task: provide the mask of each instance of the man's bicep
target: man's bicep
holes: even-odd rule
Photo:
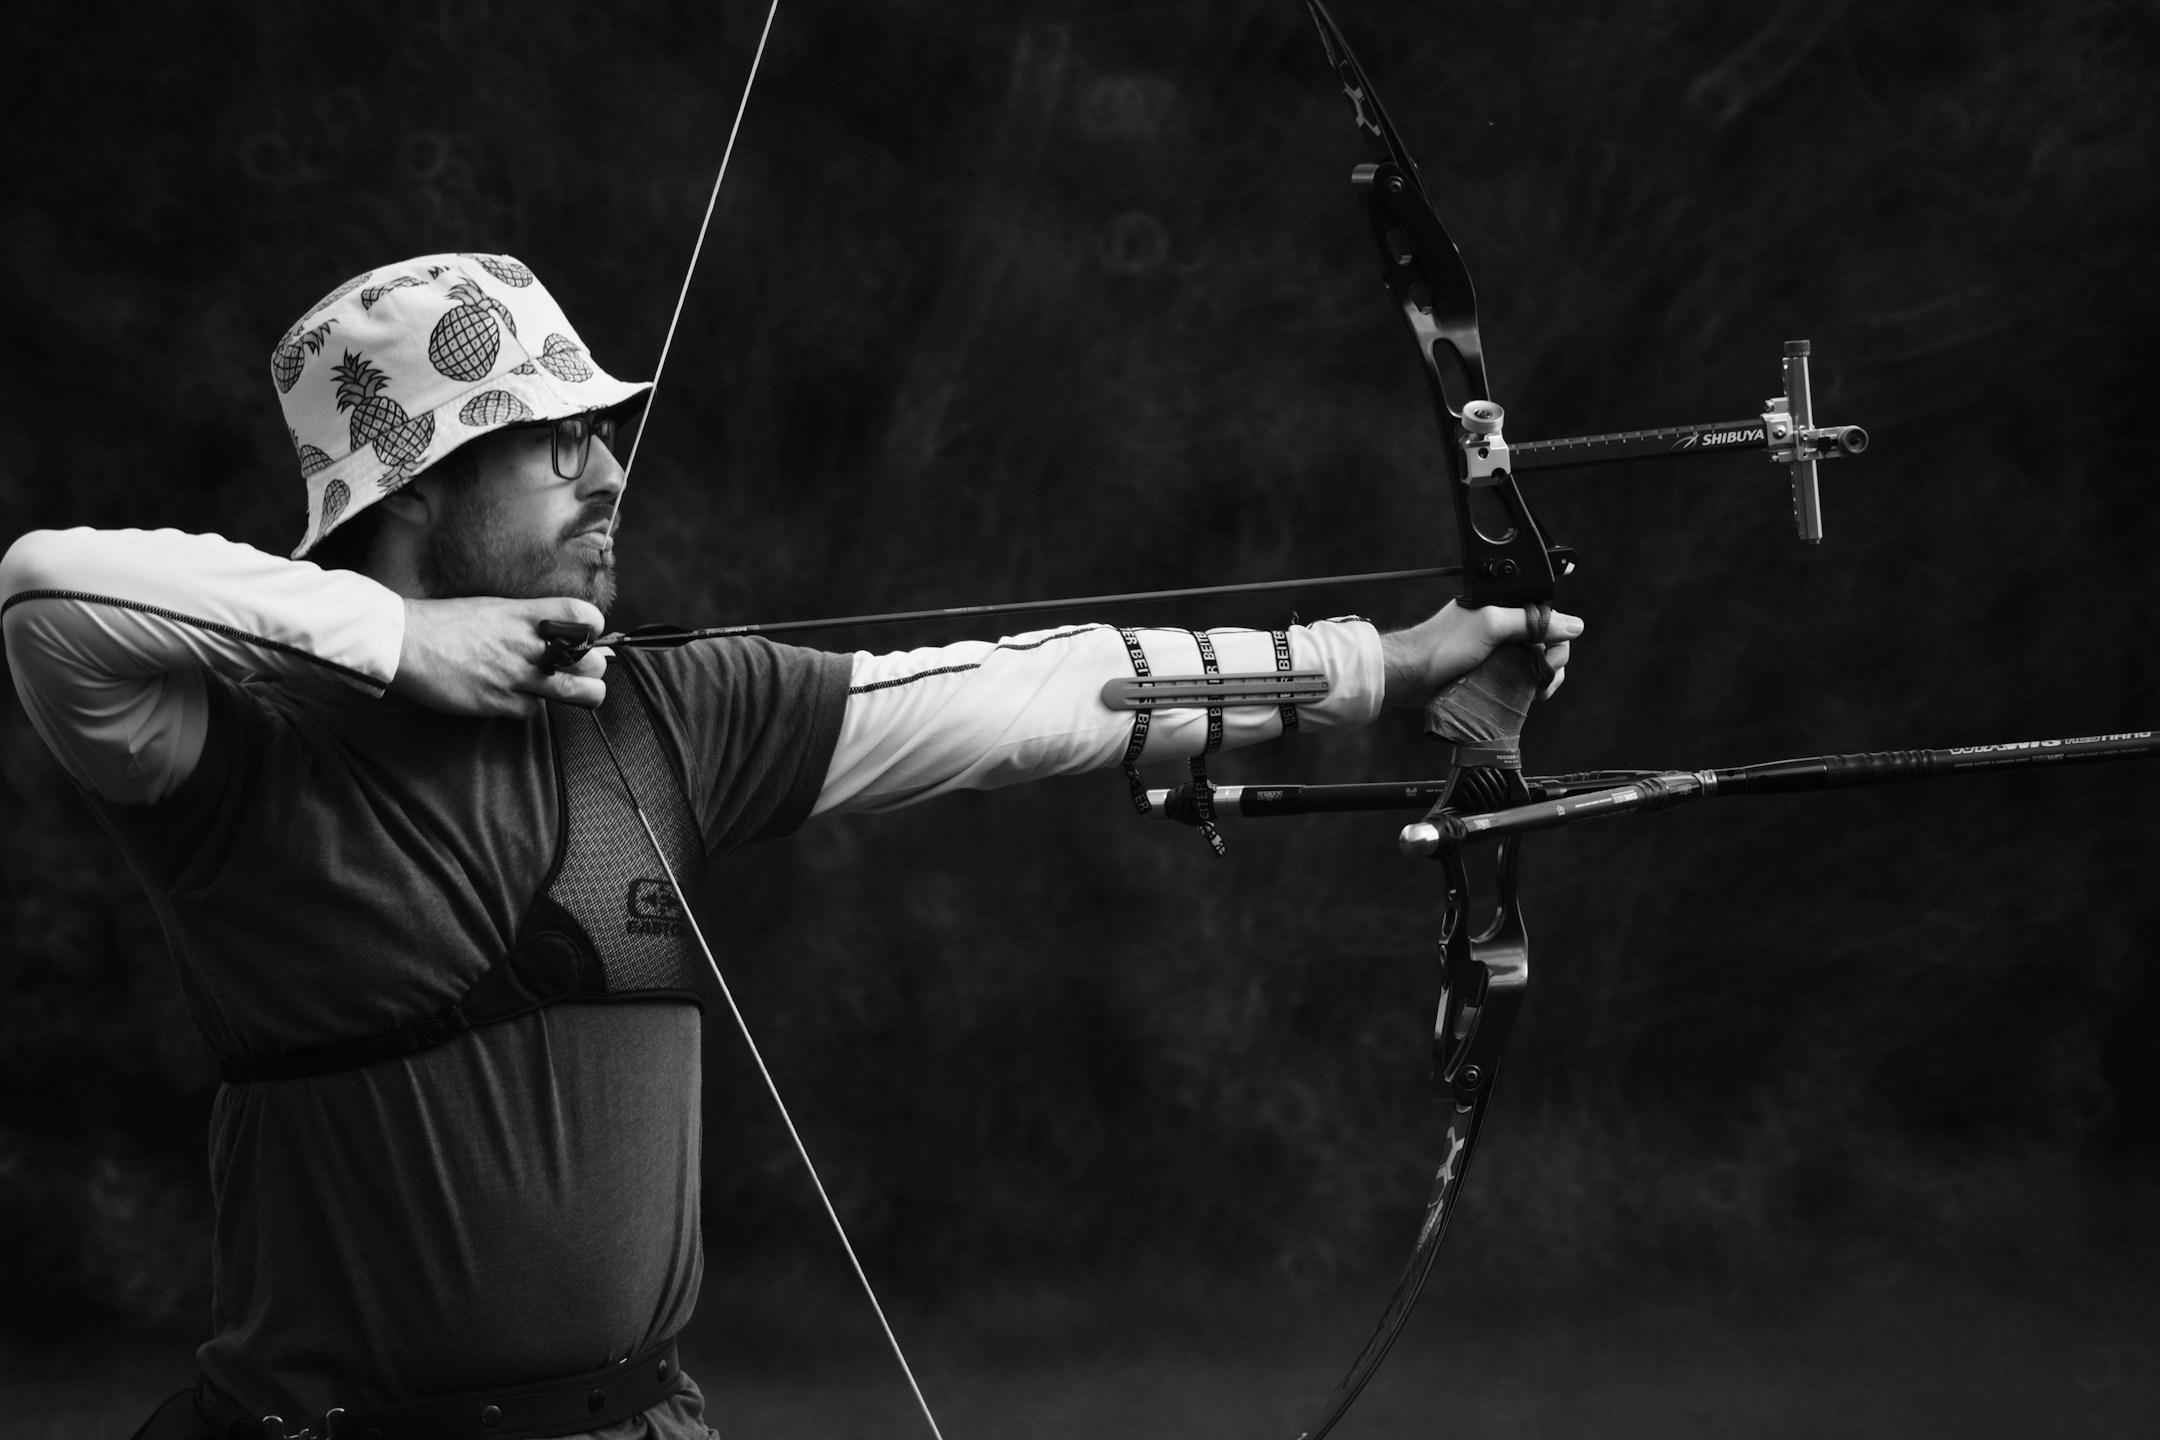
[[[810,815],[847,703],[849,657],[782,645],[754,637],[703,642],[670,650],[618,656],[610,685],[638,683],[654,707],[654,719],[682,762],[687,793],[708,850],[713,853],[792,832]]]
[[[127,644],[85,601],[40,599],[10,606],[0,618],[11,676],[31,725],[70,776],[93,793],[118,805],[149,804],[168,797],[193,773],[204,749],[209,713],[203,672],[190,666],[163,671],[144,664],[131,673],[113,663],[113,653]]]

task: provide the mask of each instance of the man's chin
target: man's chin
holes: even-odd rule
[[[611,566],[565,565],[544,573],[527,575],[521,578],[503,577],[495,583],[460,593],[494,595],[506,598],[533,599],[576,598],[587,602],[606,613],[612,608],[616,592],[616,584]]]
[[[559,592],[586,600],[604,612],[611,611],[616,593],[616,585],[612,564],[597,566],[582,566],[565,578],[567,588]]]

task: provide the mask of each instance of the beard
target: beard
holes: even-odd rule
[[[490,504],[479,486],[452,484],[442,488],[439,522],[428,530],[418,560],[419,578],[432,598],[485,596],[532,599],[568,596],[585,600],[605,612],[610,609],[617,590],[611,551],[593,560],[576,559],[565,548],[572,537],[609,519],[611,504],[591,504],[551,540],[516,532],[503,510]]]

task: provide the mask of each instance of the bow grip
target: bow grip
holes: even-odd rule
[[[553,673],[574,665],[590,650],[596,637],[591,627],[576,622],[560,621],[542,621],[537,624],[537,632],[546,645],[539,663],[544,672]]]
[[[1473,670],[1445,686],[1426,706],[1426,733],[1451,743],[1489,751],[1504,768],[1519,768],[1519,736],[1531,706],[1555,674],[1538,646],[1550,622],[1550,607],[1531,606],[1533,639],[1500,646]]]

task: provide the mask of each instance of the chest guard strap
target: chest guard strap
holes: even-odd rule
[[[522,1016],[562,1001],[669,1000],[703,1004],[698,982],[704,967],[683,912],[624,787],[633,789],[677,875],[690,876],[702,868],[703,846],[680,773],[656,727],[633,661],[618,655],[605,702],[598,711],[548,702],[559,817],[557,848],[547,880],[522,920],[514,944],[458,1000],[418,1020],[372,1036],[297,1050],[221,1059],[227,1083],[283,1080],[355,1069],[434,1048],[479,1027]]]

